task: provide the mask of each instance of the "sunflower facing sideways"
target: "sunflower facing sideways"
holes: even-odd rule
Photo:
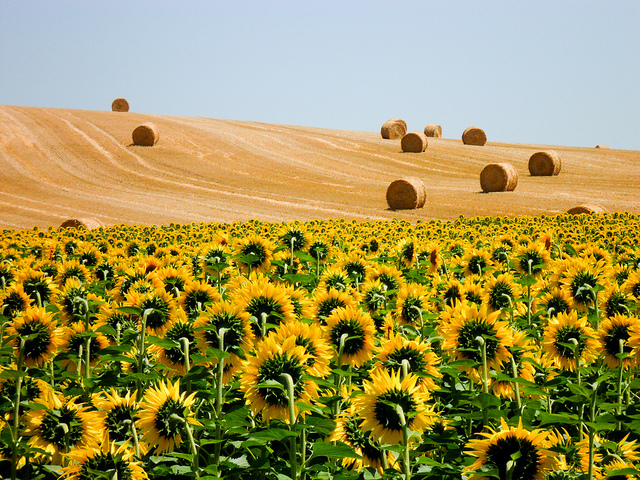
[[[139,418],[136,425],[148,450],[159,454],[171,452],[182,443],[182,435],[187,427],[186,423],[196,425],[200,423],[192,417],[191,410],[197,391],[188,396],[185,392],[180,393],[179,379],[173,384],[166,382],[161,382],[146,391],[140,405]]]
[[[75,449],[64,456],[72,460],[73,464],[61,468],[61,480],[92,480],[96,478],[96,472],[109,472],[110,478],[122,480],[143,480],[149,477],[140,462],[135,460],[133,452],[127,444],[120,444],[104,442],[97,448],[90,448],[86,447]]]
[[[582,365],[593,362],[597,356],[597,343],[595,331],[589,326],[585,317],[578,319],[576,310],[572,310],[568,313],[561,313],[556,317],[549,319],[549,323],[545,328],[541,345],[547,357],[558,367],[563,370],[576,371],[576,355]]]
[[[133,439],[133,428],[138,416],[138,405],[135,400],[136,392],[127,391],[126,396],[121,396],[113,387],[109,392],[101,390],[100,394],[93,397],[93,403],[104,413],[105,435],[105,440],[109,442],[123,442]]]
[[[330,372],[329,364],[333,353],[324,336],[323,327],[316,323],[312,324],[304,323],[300,321],[293,321],[281,324],[275,331],[270,333],[270,336],[274,336],[278,343],[282,343],[286,339],[292,336],[296,339],[295,344],[304,347],[305,351],[309,356],[307,362],[309,374],[318,377],[326,377]]]
[[[300,401],[309,403],[318,397],[318,386],[314,381],[301,379],[309,370],[308,362],[311,356],[305,351],[305,346],[296,344],[296,337],[291,336],[279,342],[274,335],[270,335],[262,341],[258,343],[252,355],[248,356],[243,365],[243,372],[240,377],[241,389],[252,412],[256,415],[261,414],[263,421],[268,422],[273,419],[278,419],[290,423],[288,402],[287,385],[282,375],[288,374],[292,379],[295,404]],[[271,387],[263,384],[270,381],[279,383],[285,388]],[[299,415],[299,406],[295,405],[295,416]]]
[[[408,429],[415,432],[421,432],[432,423],[434,414],[432,407],[426,403],[430,395],[418,385],[418,377],[411,373],[401,379],[401,371],[388,371],[383,368],[374,370],[371,374],[371,379],[363,382],[365,392],[354,399],[359,418],[362,418],[361,429],[365,431],[370,431],[373,438],[384,444],[400,445],[403,441],[403,428],[397,406],[401,407]]]
[[[16,336],[11,343],[15,350],[17,358],[19,355],[19,350],[23,338],[24,344],[23,360],[26,366],[41,366],[53,358],[62,344],[61,334],[61,330],[58,326],[53,314],[40,307],[30,307],[21,315],[14,318],[13,321],[9,322],[5,332],[6,337]]]
[[[478,458],[474,463],[463,469],[468,472],[476,472],[483,467],[492,467],[498,470],[500,480],[541,480],[554,464],[554,458],[557,454],[549,450],[548,432],[537,429],[530,431],[523,428],[521,420],[517,427],[510,427],[502,417],[501,420],[501,428],[497,431],[489,428],[489,432],[479,434],[485,438],[468,441],[466,454]],[[486,477],[479,473],[473,473],[468,479],[473,480],[487,480],[495,477]]]

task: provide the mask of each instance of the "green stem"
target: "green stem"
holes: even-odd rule
[[[185,373],[189,374],[190,368],[190,358],[189,339],[185,337],[182,337],[178,339],[184,356],[185,368]],[[186,386],[187,394],[191,394],[191,382],[189,379]]]
[[[11,474],[11,479],[15,480],[17,475],[17,459],[19,432],[19,409],[21,398],[22,376],[20,375],[16,380],[16,388],[14,402],[13,420],[12,439]],[[18,351],[17,367],[17,371],[21,373],[25,346],[26,343],[24,338],[20,338],[20,343]]]
[[[514,380],[513,385],[515,395],[516,403],[518,410],[519,417],[522,407],[519,388],[519,383],[516,381],[519,375],[518,374],[519,372],[514,358],[512,354],[511,359],[511,363],[513,375]]]
[[[296,419],[295,404],[294,382],[290,374],[284,373],[280,375],[284,381],[286,388],[289,411],[289,415],[290,431],[295,432]],[[299,474],[297,466],[297,444],[295,436],[290,436],[290,455],[291,477],[293,480],[297,479]]]
[[[620,356],[619,359],[619,363],[617,383],[617,389],[618,411],[618,415],[622,415],[623,405],[623,375],[624,369],[623,364],[624,356],[624,344],[625,340],[621,338],[619,340],[619,352]],[[621,420],[618,424],[618,429],[622,429],[622,423]]]
[[[406,359],[403,359],[401,363],[402,375],[402,379],[404,379],[409,373],[410,369],[410,365],[409,361],[405,358]]]
[[[143,372],[144,360],[146,356],[146,351],[145,340],[146,330],[147,316],[151,313],[153,309],[149,308],[143,312],[141,323],[141,330],[139,339],[138,352],[138,358],[137,367],[138,379],[136,380],[137,392],[137,400],[140,401],[143,395],[143,384],[140,378]]]
[[[336,370],[341,371],[342,369],[342,358],[346,340],[348,337],[348,333],[341,334],[338,352],[337,366]],[[342,375],[337,375],[336,380],[336,393],[339,398],[340,395],[341,386],[342,380]],[[335,404],[334,411],[334,415],[337,416],[340,412],[340,405],[341,401],[338,399]]]
[[[199,459],[198,452],[193,433],[189,424],[186,419],[176,414],[172,414],[170,417],[171,420],[178,422],[182,424],[187,435],[189,442],[190,449],[193,457],[192,471],[195,475],[196,478],[199,478]]]
[[[399,417],[400,423],[402,428],[403,440],[403,471],[405,480],[410,480],[411,476],[410,456],[409,445],[409,441],[408,428],[405,416],[401,405],[396,404],[395,410]]]
[[[221,418],[222,416],[222,408],[224,400],[223,389],[224,363],[224,358],[219,358],[218,363],[216,393],[216,440],[219,442],[215,444],[214,457],[215,466],[218,466],[220,461],[222,430]],[[224,341],[224,337],[227,330],[226,328],[221,328],[218,330],[219,348],[220,351],[224,351],[225,347]]]

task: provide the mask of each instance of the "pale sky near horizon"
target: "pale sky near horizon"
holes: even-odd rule
[[[133,112],[228,119],[339,129],[378,132],[383,122],[392,117],[406,119],[409,130],[422,130],[427,123],[441,124],[444,138],[458,138],[469,125],[484,128],[489,141],[515,143],[591,147],[599,144],[622,149],[640,150],[640,0],[499,0],[380,1],[290,0],[172,1],[0,0],[0,104],[109,111],[113,98],[127,97]]]

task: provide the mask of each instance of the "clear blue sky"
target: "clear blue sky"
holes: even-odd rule
[[[599,143],[614,148],[640,150],[640,0],[505,0],[343,1],[326,0],[128,1],[0,0],[0,104],[97,110],[109,110],[113,98],[127,97],[134,112],[216,118],[376,132],[389,117],[405,118],[410,130],[422,130],[427,123],[441,124],[446,138],[460,138],[463,130],[472,125],[484,128],[489,141],[592,147]]]

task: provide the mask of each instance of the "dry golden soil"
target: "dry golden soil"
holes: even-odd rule
[[[467,146],[444,126],[445,138],[431,138],[425,153],[402,153],[399,140],[383,140],[379,132],[346,131],[238,121],[111,112],[7,106],[0,106],[0,228],[20,229],[56,227],[68,219],[93,219],[103,225],[242,221],[253,219],[276,221],[340,218],[363,220],[401,218],[409,220],[487,215],[502,216],[556,214],[585,203],[599,204],[609,211],[639,213],[640,151],[593,148],[586,148],[495,143],[490,141],[484,146]],[[385,191],[393,180],[411,176],[421,178],[427,189],[426,207],[414,210],[388,210]],[[481,193],[479,176],[485,164],[509,161],[516,169],[520,180],[514,192]],[[562,159],[562,170],[557,177],[531,177],[528,171],[528,160],[534,152],[553,148]],[[155,124],[159,133],[159,142],[153,147],[132,146],[132,130],[146,121]]]

